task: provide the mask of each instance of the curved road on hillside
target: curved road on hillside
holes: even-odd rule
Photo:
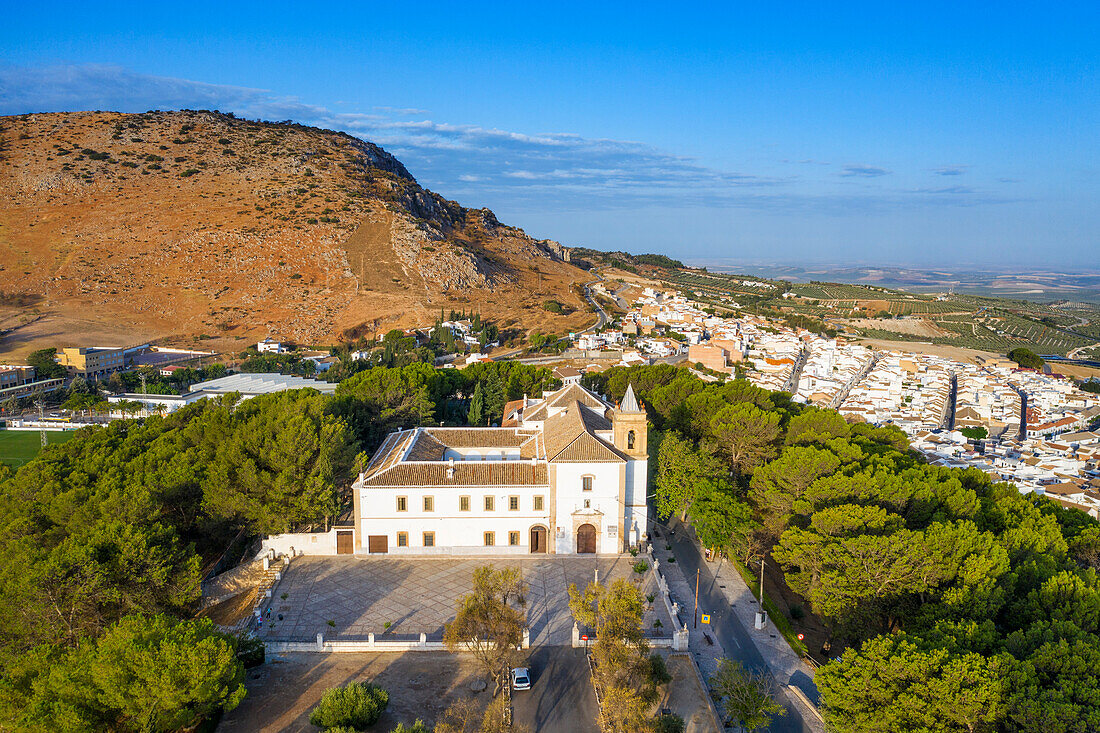
[[[596,275],[597,279],[589,282],[584,285],[583,296],[596,310],[598,316],[596,324],[580,332],[581,334],[598,330],[608,323],[610,319],[608,315],[597,301],[591,296],[590,286],[604,279],[597,273],[592,273]]]

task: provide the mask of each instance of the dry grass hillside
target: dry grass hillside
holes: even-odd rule
[[[576,289],[587,274],[562,260],[562,249],[554,242],[534,240],[519,229],[500,224],[489,210],[466,209],[420,187],[399,161],[376,146],[341,133],[296,125],[245,121],[210,111],[129,114],[86,112],[0,117],[0,331],[0,354],[11,357],[42,346],[131,343],[152,340],[230,350],[268,335],[308,344],[325,344],[400,326],[429,325],[443,309],[477,309],[503,327],[562,332],[591,322]],[[564,317],[547,313],[540,304],[552,297],[574,310]]]

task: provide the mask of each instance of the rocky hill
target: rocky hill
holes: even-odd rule
[[[207,110],[134,114],[89,112],[0,116],[0,328],[6,331],[0,354],[12,355],[45,345],[140,342],[151,339],[232,349],[267,335],[316,345],[433,321],[442,309],[476,309],[505,327],[562,332],[592,321],[576,291],[587,275],[568,261],[568,250],[503,224],[488,209],[468,209],[420,187],[401,162],[377,146],[342,133],[287,123],[259,123]],[[572,307],[572,315],[552,315],[540,306],[550,298]]]

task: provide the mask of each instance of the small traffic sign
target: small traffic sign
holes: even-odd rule
[[[705,624],[709,624],[710,622],[710,615],[708,614],[702,614],[701,617],[701,622]]]
[[[582,635],[581,638],[583,641],[587,641],[588,640],[588,636],[586,635]]]
[[[799,633],[797,636],[797,637],[801,642],[805,638],[803,633]]]

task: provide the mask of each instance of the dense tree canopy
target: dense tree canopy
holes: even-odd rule
[[[35,368],[35,375],[37,379],[43,379],[63,377],[66,375],[66,369],[55,361],[57,351],[56,348],[47,348],[32,352],[27,358],[27,364]]]
[[[1023,367],[1034,369],[1041,369],[1044,363],[1043,359],[1039,355],[1027,348],[1019,347],[1008,352],[1008,358]]]
[[[657,428],[653,486],[660,517],[686,513],[704,545],[723,548],[743,561],[769,547],[790,585],[840,640],[851,645],[841,660],[823,666],[817,678],[830,727],[840,733],[871,731],[1099,731],[1100,675],[1100,526],[1088,516],[991,480],[983,471],[931,467],[909,450],[906,435],[896,428],[846,422],[837,412],[792,404],[785,394],[762,391],[740,380],[708,385],[662,366],[610,370],[586,380],[616,397],[632,382]]]
[[[219,709],[233,709],[245,695],[244,669],[237,657],[237,640],[217,632],[208,618],[178,622],[166,616],[130,615],[111,625],[98,640],[86,639],[72,649],[42,646],[12,662],[0,691],[0,727],[28,731],[88,732],[99,731],[167,732],[190,728]]]

